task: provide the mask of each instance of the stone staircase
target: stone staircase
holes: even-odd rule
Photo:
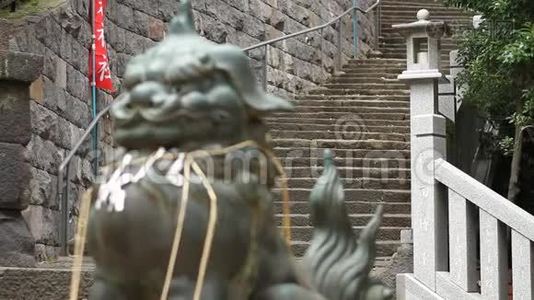
[[[382,226],[378,234],[377,256],[389,257],[398,249],[401,229],[410,227],[409,128],[409,94],[405,85],[396,80],[396,76],[405,69],[405,59],[374,58],[350,61],[343,69],[344,74],[333,78],[322,88],[296,98],[296,113],[282,113],[268,120],[274,142],[276,155],[284,161],[289,177],[293,242],[292,246],[296,255],[302,255],[306,250],[313,231],[309,217],[308,195],[322,169],[322,151],[329,147],[334,150],[338,168],[344,184],[346,201],[354,228],[359,231],[369,220],[378,202],[385,205],[385,213]],[[276,204],[278,219],[281,224],[281,203]]]
[[[333,77],[329,82],[305,95],[297,96],[295,100],[296,111],[291,113],[281,113],[268,120],[275,147],[275,153],[284,163],[288,174],[291,200],[291,217],[293,238],[292,249],[297,256],[303,255],[309,244],[313,231],[309,214],[308,195],[322,169],[322,154],[324,149],[329,148],[334,150],[340,174],[344,181],[346,201],[354,228],[357,232],[367,223],[378,203],[385,205],[385,213],[377,242],[377,257],[385,259],[391,256],[400,245],[400,231],[411,226],[410,188],[409,91],[405,84],[397,80],[397,75],[406,69],[406,47],[404,38],[390,28],[392,24],[413,22],[419,9],[426,8],[430,11],[432,20],[444,20],[451,24],[454,32],[471,23],[471,17],[458,9],[448,8],[435,0],[383,0],[382,11],[382,32],[379,51],[368,58],[352,60],[344,67],[341,74]],[[450,51],[456,48],[454,40],[450,37],[443,40],[442,67],[448,69]],[[282,222],[282,202],[275,205],[279,226]]]

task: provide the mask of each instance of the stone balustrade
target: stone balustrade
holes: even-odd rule
[[[419,11],[417,22],[395,26],[403,31],[407,39],[409,60],[408,70],[398,77],[409,82],[411,89],[411,124],[412,224],[414,251],[414,274],[402,274],[397,276],[397,299],[483,299],[494,300],[509,299],[510,289],[514,299],[533,299],[534,273],[533,265],[534,217],[528,213],[446,161],[446,135],[445,118],[439,113],[438,86],[445,79],[439,70],[439,38],[446,24],[430,21],[428,11]],[[426,50],[415,44],[416,40],[426,39],[429,46]],[[422,53],[429,60],[413,61],[415,56]],[[511,231],[511,243],[508,235]],[[511,257],[507,250],[511,248]]]

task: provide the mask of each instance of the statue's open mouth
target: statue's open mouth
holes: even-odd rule
[[[212,134],[216,136],[223,134],[227,136],[233,133],[237,135],[239,121],[243,112],[239,110],[239,102],[235,100],[236,94],[217,93],[221,90],[216,87],[203,91],[183,91],[176,93],[170,88],[160,86],[157,90],[153,89],[151,93],[147,93],[147,89],[141,91],[134,89],[120,97],[110,110],[115,122],[115,138],[118,143],[128,148],[138,148],[149,145],[169,146],[171,147],[182,146],[184,142],[200,142]],[[229,98],[234,100],[223,105],[217,100]]]
[[[142,123],[151,123],[155,125],[158,124],[165,124],[171,122],[175,123],[177,125],[175,122],[182,121],[186,124],[191,124],[205,114],[200,112],[193,112],[189,110],[185,109],[175,110],[177,111],[171,111],[167,113],[162,109],[144,110],[135,109],[128,112],[126,112],[124,117],[120,118],[115,117],[115,120],[117,127],[129,128],[134,127]]]
[[[202,116],[203,114],[189,108],[184,107],[182,101],[184,97],[179,97],[176,95],[165,95],[166,100],[162,101],[147,100],[144,105],[137,104],[130,100],[130,96],[126,94],[124,98],[117,102],[112,108],[111,112],[116,122],[117,127],[130,127],[141,122],[158,123],[165,123],[178,120],[194,121],[197,118]]]

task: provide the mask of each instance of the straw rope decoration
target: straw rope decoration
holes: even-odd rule
[[[259,148],[266,153],[268,157],[272,160],[280,176],[282,186],[283,216],[282,225],[283,223],[283,232],[287,245],[289,246],[292,239],[291,236],[291,229],[290,208],[289,201],[288,180],[287,175],[280,160],[277,158],[271,150],[261,147]]]
[[[195,174],[200,177],[202,184],[206,190],[210,199],[210,211],[207,230],[196,283],[193,300],[199,300],[204,282],[210,255],[217,222],[218,207],[216,194],[208,179],[200,167],[194,159],[209,156],[222,155],[248,147],[255,147],[261,150],[272,161],[278,172],[281,180],[282,188],[283,212],[283,234],[288,246],[291,240],[289,196],[287,176],[283,168],[281,161],[275,156],[273,152],[251,140],[249,140],[226,148],[206,151],[207,150],[196,151],[186,154],[184,166],[184,183],[182,189],[181,202],[178,206],[178,212],[177,223],[167,269],[160,300],[167,300],[181,240],[185,221],[187,207],[189,200],[189,192],[191,172],[191,167]],[[70,294],[70,300],[77,300],[81,278],[81,270],[87,230],[87,224],[90,211],[90,197],[91,193],[86,193],[82,198],[80,215],[75,242],[75,258],[72,271]]]
[[[193,162],[192,168],[198,176],[200,176],[203,185],[206,189],[208,193],[210,200],[210,212],[208,222],[208,226],[202,255],[193,299],[196,300],[200,300],[200,297],[205,277],[208,262],[211,251],[213,239],[214,237],[218,214],[217,197],[213,188],[203,172],[196,162]]]
[[[270,149],[260,146],[256,142],[251,140],[248,140],[226,148],[207,151],[203,150],[203,151],[192,152],[196,157],[200,157],[214,155],[220,155],[227,154],[234,151],[240,150],[246,147],[254,147],[259,149],[267,155],[268,157],[274,164],[280,177],[282,188],[283,213],[284,217],[283,216],[284,238],[289,246],[291,239],[291,232],[290,228],[291,224],[290,215],[289,196],[288,187],[288,180],[287,175],[280,160],[278,159]]]
[[[179,208],[178,215],[177,227],[176,228],[168,266],[160,300],[167,300],[169,290],[175,265],[180,243],[184,225],[187,206],[189,198],[188,196],[189,192],[189,188],[190,180],[189,182],[192,160],[191,155],[186,155],[185,159],[184,170],[184,182],[182,190],[181,198],[181,202],[179,206],[176,206]]]
[[[69,299],[72,300],[77,300],[81,281],[81,271],[83,260],[83,255],[85,247],[88,219],[90,211],[91,205],[91,199],[93,190],[89,189],[86,193],[84,193],[81,199],[80,208],[80,216],[78,222],[77,230],[75,238],[74,256],[74,260],[72,270],[72,274]]]

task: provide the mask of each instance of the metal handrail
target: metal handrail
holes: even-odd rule
[[[264,56],[262,60],[262,79],[263,87],[266,91],[268,85],[267,76],[268,46],[288,39],[293,38],[317,31],[321,31],[321,60],[323,57],[323,33],[324,29],[337,23],[337,52],[334,58],[335,63],[334,68],[334,73],[341,71],[342,65],[342,28],[341,24],[342,18],[352,13],[353,23],[352,30],[353,28],[354,57],[356,57],[358,44],[356,11],[367,14],[376,8],[377,10],[376,22],[377,36],[376,45],[378,48],[378,37],[380,33],[380,6],[381,0],[377,0],[375,3],[365,10],[357,5],[354,5],[336,17],[324,24],[320,25],[294,33],[286,35],[266,41],[244,48],[243,51],[248,53],[248,52],[256,49],[263,48]],[[322,60],[320,65],[323,65]]]
[[[60,228],[61,232],[60,237],[61,255],[68,255],[68,236],[67,221],[69,217],[68,203],[69,181],[69,166],[73,158],[83,144],[102,118],[109,112],[113,103],[110,103],[99,112],[89,125],[80,139],[65,158],[61,164],[58,170],[57,191],[59,199],[60,209],[62,215]],[[263,62],[264,87],[266,90],[267,82],[266,74],[267,70],[267,47],[272,44],[309,33],[321,30],[337,22],[341,22],[342,18],[357,11],[366,14],[379,7],[381,0],[377,0],[375,3],[365,10],[356,5],[353,6],[335,18],[324,24],[298,32],[286,35],[266,41],[244,48],[243,51],[245,52],[264,47],[266,55]],[[336,64],[338,71],[341,66],[341,24],[338,25],[338,58]],[[380,19],[377,15],[377,36],[379,33]],[[63,188],[64,178],[64,173],[66,176],[66,183]],[[323,43],[321,41],[321,49]]]
[[[365,10],[356,5],[348,9],[344,12],[338,16],[328,22],[324,24],[320,25],[294,33],[286,35],[266,41],[244,48],[243,51],[247,52],[258,48],[266,46],[291,38],[306,34],[312,32],[318,31],[332,25],[337,22],[338,22],[344,17],[354,11],[358,11],[364,14],[366,14],[370,12],[380,4],[381,0],[377,0],[372,6]]]
[[[67,224],[67,220],[69,217],[68,203],[69,181],[69,168],[67,168],[75,155],[99,122],[109,111],[111,109],[112,103],[107,105],[104,109],[99,112],[89,125],[80,139],[65,158],[58,169],[57,190],[59,200],[60,210],[62,215],[60,225],[60,232],[61,230],[60,238],[61,254],[64,256],[68,255],[67,243],[68,245],[67,237],[68,233]],[[63,175],[65,171],[67,183],[63,189],[63,185],[64,179]]]

